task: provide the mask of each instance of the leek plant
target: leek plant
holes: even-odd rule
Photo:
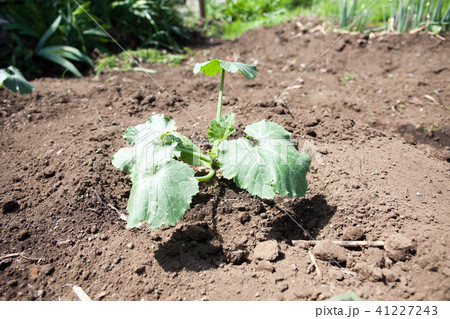
[[[385,25],[385,29],[391,32],[397,32],[401,33],[408,32],[414,32],[422,30],[427,30],[436,33],[449,30],[450,18],[450,4],[447,4],[447,8],[443,14],[444,0],[431,1],[427,0],[398,0],[398,4],[396,6],[393,2],[390,7],[390,15],[389,22]]]

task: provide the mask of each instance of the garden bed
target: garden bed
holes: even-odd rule
[[[449,170],[450,42],[426,34],[369,36],[300,31],[295,19],[290,23],[250,31],[233,41],[214,41],[178,66],[144,65],[159,72],[152,75],[159,85],[143,72],[110,73],[78,79],[41,78],[32,82],[37,88],[33,95],[23,96],[0,89],[1,157],[0,199],[1,203],[0,300],[78,300],[71,286],[80,286],[93,300],[322,300],[351,290],[365,300],[450,300],[449,227]],[[175,119],[181,133],[203,143],[206,129],[215,115],[218,78],[192,75],[193,65],[212,58],[258,64],[259,75],[252,82],[239,75],[230,75],[225,84],[223,115],[232,111],[237,114],[236,136],[244,136],[243,127],[265,118],[284,126],[301,149],[305,147],[313,158],[306,197],[301,199],[277,197],[273,200],[260,200],[220,176],[202,184],[188,211],[176,227],[127,229],[119,213],[124,212],[130,191],[129,177],[111,165],[111,156],[125,145],[122,136],[125,129],[143,122],[152,115],[161,113]],[[398,255],[389,248],[346,249],[336,256],[340,266],[322,260],[314,249],[321,277],[313,265],[307,248],[297,240],[321,240],[363,239],[388,241],[406,248]]]

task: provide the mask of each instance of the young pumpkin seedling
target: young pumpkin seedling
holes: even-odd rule
[[[223,176],[234,181],[236,185],[261,198],[271,199],[277,194],[293,197],[301,197],[305,195],[307,188],[306,176],[311,162],[311,156],[306,153],[299,153],[290,139],[290,134],[280,125],[264,120],[245,127],[246,138],[228,141],[228,137],[235,131],[234,124],[236,115],[232,112],[222,117],[222,103],[225,72],[235,73],[240,71],[249,81],[257,76],[256,66],[216,59],[195,65],[194,74],[201,72],[212,77],[221,74],[221,80],[216,118],[211,122],[207,135],[212,147],[211,151],[205,154],[189,139],[176,131],[175,121],[163,115],[155,115],[149,118],[146,123],[128,128],[124,134],[124,139],[133,146],[120,149],[111,159],[114,166],[130,174],[132,187],[127,207],[129,213],[127,228],[137,227],[143,222],[147,222],[152,230],[165,225],[174,226],[189,208],[193,196],[199,192],[198,183],[212,178],[218,169],[222,170]],[[189,165],[207,167],[210,171],[206,176],[194,177],[194,171]]]

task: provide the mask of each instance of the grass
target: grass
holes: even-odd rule
[[[136,62],[137,61],[141,64],[146,62],[149,63],[153,63],[173,65],[178,65],[184,60],[186,56],[182,54],[171,54],[164,51],[153,49],[140,49],[133,51],[127,51],[134,58],[131,58],[125,51],[117,55],[109,55],[96,59],[94,72],[99,73],[117,71],[128,71],[133,70],[138,66]]]
[[[434,32],[448,31],[449,27],[448,23],[450,19],[450,0],[326,0],[306,0],[292,1],[274,0],[270,2],[266,0],[257,0],[250,2],[253,4],[241,4],[242,0],[229,0],[233,5],[226,7],[218,1],[208,0],[207,5],[207,18],[205,30],[209,35],[220,35],[226,39],[233,39],[248,30],[263,26],[271,26],[288,21],[299,15],[316,15],[324,21],[330,21],[332,26],[337,26],[341,29],[347,29],[348,26],[353,25],[350,31],[385,30],[400,32],[408,32],[420,26],[426,25],[425,29]],[[394,29],[390,30],[391,23],[394,23]]]
[[[261,26],[273,26],[291,20],[297,16],[304,14],[304,8],[299,7],[292,10],[281,9],[270,13],[265,14],[256,20],[247,22],[240,20],[235,21],[229,24],[225,24],[223,28],[223,32],[222,37],[226,39],[234,39],[244,32],[253,29],[257,28]]]

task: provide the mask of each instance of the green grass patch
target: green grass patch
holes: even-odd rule
[[[134,51],[123,52],[117,55],[109,55],[98,58],[95,62],[95,72],[97,73],[117,71],[128,71],[133,70],[141,64],[144,63],[152,63],[172,65],[178,65],[187,57],[183,54],[171,54],[164,51],[153,49],[139,49]]]
[[[283,8],[273,12],[264,14],[255,20],[246,22],[241,20],[237,20],[229,24],[225,24],[223,28],[223,32],[222,37],[226,39],[234,39],[244,32],[253,29],[257,28],[261,26],[273,26],[285,22],[289,21],[298,16],[304,13],[305,8],[299,7],[288,11]]]

